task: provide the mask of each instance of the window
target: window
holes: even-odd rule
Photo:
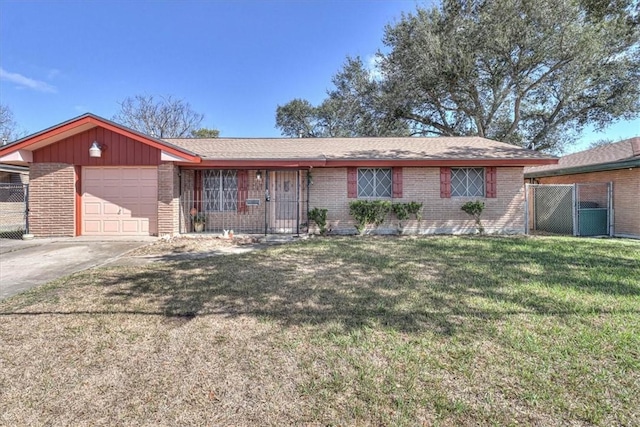
[[[237,198],[238,186],[237,171],[233,170],[206,170],[203,174],[203,185],[204,195],[203,199],[205,212],[220,211],[237,211]]]
[[[391,198],[392,194],[392,169],[372,168],[369,169],[358,169],[357,183],[358,189],[358,197],[367,198]]]
[[[485,177],[484,168],[451,168],[451,197],[483,197],[485,194]]]

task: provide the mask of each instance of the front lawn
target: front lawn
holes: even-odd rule
[[[640,425],[640,242],[627,240],[558,238],[464,237],[398,238],[316,238],[244,254],[177,261],[168,254],[166,261],[142,267],[117,267],[89,270],[0,302],[0,425],[518,425]]]

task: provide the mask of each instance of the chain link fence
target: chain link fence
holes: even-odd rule
[[[574,202],[574,185],[527,185],[530,217],[529,218],[529,228],[532,233],[542,233],[565,234],[574,235],[574,214],[573,210]]]
[[[12,184],[0,183],[0,238],[5,238],[20,239],[22,235],[28,232],[27,214],[28,208],[28,184]]]
[[[579,236],[586,236],[609,235],[611,212],[611,183],[581,183],[579,184],[526,184],[526,191],[528,210],[528,232],[535,234],[559,234]]]

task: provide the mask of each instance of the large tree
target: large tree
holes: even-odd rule
[[[158,138],[170,138],[191,137],[199,131],[204,115],[193,110],[188,102],[169,96],[162,96],[157,98],[152,95],[136,95],[124,99],[120,104],[121,109],[113,118],[113,120],[126,126],[139,131]]]
[[[384,129],[402,129],[408,125],[411,135],[477,135],[541,150],[558,151],[575,140],[586,125],[600,130],[619,119],[632,119],[640,114],[640,31],[637,0],[444,0],[440,6],[427,9],[419,7],[414,13],[405,14],[395,23],[385,28],[384,52],[380,52],[373,72],[365,70],[361,62],[349,60],[336,77],[340,79],[326,101],[338,99],[341,129],[366,135],[372,127],[368,120]],[[285,127],[279,126],[285,134],[291,134]]]
[[[371,71],[365,68],[360,58],[348,58],[342,70],[333,77],[334,88],[327,92],[328,96],[322,103],[315,107],[308,101],[303,99],[295,99],[282,106],[277,106],[276,117],[276,127],[280,129],[283,135],[294,137],[344,137],[367,136],[385,136],[408,135],[407,125],[391,116],[382,108],[379,83]]]
[[[416,13],[403,16],[397,24],[387,27],[384,42],[391,52],[381,56],[381,68],[384,78],[384,91],[397,117],[408,121],[415,130],[426,135],[478,135],[532,148],[554,151],[573,141],[587,124],[601,129],[616,120],[633,118],[640,112],[640,58],[638,42],[637,2],[626,0],[611,1],[585,0],[581,3],[575,0],[445,0],[441,8],[418,9]]]

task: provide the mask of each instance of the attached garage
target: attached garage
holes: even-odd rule
[[[81,234],[95,236],[122,235],[133,236],[157,234],[157,214],[158,210],[157,195],[157,167],[83,167],[82,172],[82,210],[81,215],[82,229]]]
[[[0,148],[0,162],[29,167],[30,174],[28,228],[30,233],[38,237],[71,236],[142,236],[175,234],[178,230],[179,199],[177,191],[179,179],[177,162],[189,165],[201,162],[200,158],[189,151],[90,114],[86,114]]]

